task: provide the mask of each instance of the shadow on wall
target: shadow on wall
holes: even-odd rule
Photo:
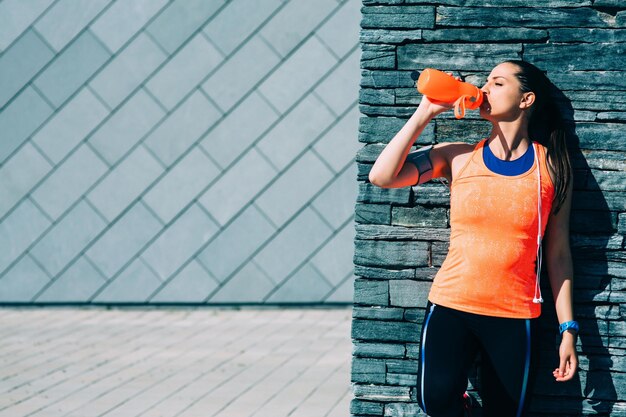
[[[601,152],[593,151],[583,153],[580,148],[581,143],[574,121],[574,110],[570,101],[560,89],[553,85],[552,93],[559,104],[565,121],[568,140],[568,149],[574,173],[574,189],[570,227],[574,273],[574,314],[581,327],[577,350],[579,354],[579,370],[572,381],[564,383],[555,382],[551,372],[559,365],[557,319],[552,296],[546,297],[541,318],[542,339],[541,360],[530,412],[565,413],[578,416],[593,413],[610,416],[617,396],[612,370],[614,370],[610,348],[622,348],[620,338],[611,338],[611,320],[620,320],[619,305],[612,305],[609,269],[609,259],[612,249],[621,249],[621,241],[616,243],[611,241],[616,231],[616,213],[610,211],[611,204],[606,200],[593,173],[592,168],[610,169]],[[546,285],[543,294],[551,294],[548,276],[544,271],[542,286]],[[586,398],[584,401],[563,401],[564,397],[576,399]],[[589,148],[587,138],[583,138],[583,148]]]

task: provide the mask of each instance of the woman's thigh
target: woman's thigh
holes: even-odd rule
[[[515,319],[487,318],[479,328],[478,334],[482,348],[482,360],[480,370],[480,394],[483,401],[483,417],[521,417],[526,413],[538,361],[538,321],[534,319]]]
[[[429,302],[427,308],[422,328],[421,337],[420,359],[418,367],[418,402],[421,408],[430,416],[458,416],[463,409],[463,402],[462,397],[467,387],[468,379],[468,373],[478,350],[478,344],[476,339],[467,327],[467,323],[458,312]]]

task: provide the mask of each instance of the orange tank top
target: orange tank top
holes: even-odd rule
[[[449,251],[433,282],[428,299],[433,303],[463,311],[490,316],[513,318],[535,318],[541,314],[541,304],[532,302],[537,290],[536,272],[538,223],[538,179],[536,170],[540,168],[541,180],[541,237],[544,232],[551,211],[554,187],[546,165],[546,148],[534,140],[536,157],[531,169],[519,175],[507,176],[492,172],[484,163],[482,151],[488,139],[482,139],[475,147],[470,158],[452,181],[450,187],[450,219],[451,229]]]

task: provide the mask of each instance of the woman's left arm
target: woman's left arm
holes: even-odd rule
[[[569,226],[573,186],[573,179],[571,176],[565,200],[558,213],[552,213],[546,227],[546,239],[545,244],[547,268],[559,324],[569,321],[574,320],[573,303],[573,265],[569,239]],[[553,372],[555,379],[559,382],[571,380],[577,371],[578,361],[576,350],[576,335],[567,329],[563,334],[559,350],[560,361],[559,366]]]

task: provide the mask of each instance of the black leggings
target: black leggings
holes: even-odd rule
[[[521,319],[492,317],[464,312],[438,305],[433,305],[429,300],[422,327],[417,389],[418,404],[429,417],[463,417],[463,396],[468,386],[468,375],[477,353],[481,352],[482,362],[480,368],[478,390],[483,401],[483,417],[520,417],[526,414],[539,359],[538,330],[538,319]]]

